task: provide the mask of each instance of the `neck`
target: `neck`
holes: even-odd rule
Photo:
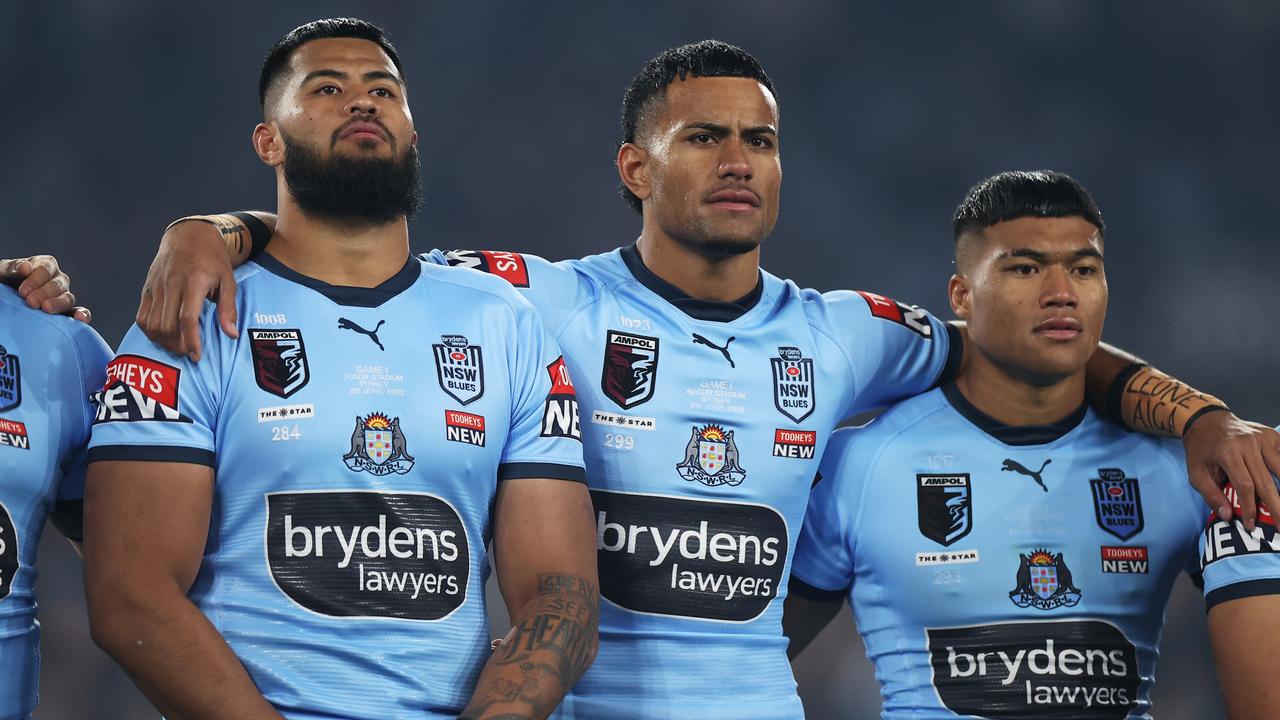
[[[709,256],[673,239],[646,222],[636,246],[645,265],[655,275],[696,299],[726,302],[736,301],[752,291],[759,281],[759,269],[760,251],[758,247],[746,253],[728,256]]]
[[[994,364],[981,350],[975,348],[974,356],[964,374],[957,378],[956,385],[965,398],[981,412],[1009,426],[1046,425],[1059,421],[1079,408],[1085,397],[1085,375],[1083,370],[1054,382],[1043,384],[1019,378]]]
[[[409,255],[407,220],[402,217],[389,223],[376,225],[316,218],[304,214],[284,187],[279,190],[278,218],[275,232],[267,248],[271,255],[294,271],[332,285],[354,287],[376,287],[402,269]]]

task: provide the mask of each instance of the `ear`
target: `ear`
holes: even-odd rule
[[[264,163],[272,167],[277,167],[283,163],[285,150],[283,142],[276,128],[264,123],[260,123],[253,129],[252,140],[255,152]]]
[[[948,293],[951,309],[958,319],[968,321],[971,315],[971,289],[968,279],[962,275],[956,274],[951,276],[948,287]]]
[[[633,143],[624,143],[619,149],[617,154],[616,163],[621,182],[634,194],[643,201],[651,195],[651,191],[648,167],[650,156],[647,150]]]

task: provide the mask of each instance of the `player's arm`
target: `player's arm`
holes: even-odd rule
[[[54,257],[49,255],[34,255],[26,258],[0,259],[0,281],[17,287],[19,295],[29,307],[51,314],[68,314],[85,323],[91,322],[92,316],[88,308],[75,305],[75,298],[70,289],[70,277],[62,271]]]
[[[155,706],[169,718],[191,720],[232,718],[261,719],[282,717],[265,700],[220,634],[187,596],[201,563],[209,527],[213,488],[213,469],[202,465],[168,462],[98,461],[90,464],[86,481],[85,552],[85,588],[93,641],[122,665]]]
[[[838,614],[843,605],[844,592],[826,592],[810,586],[793,576],[789,584],[788,595],[784,603],[783,627],[784,635],[789,639],[788,652],[788,659],[794,661],[802,652]]]
[[[1221,602],[1211,607],[1208,613],[1209,632],[1220,683],[1231,720],[1273,720],[1280,703],[1280,685],[1275,682],[1275,668],[1280,661],[1280,595],[1258,595]]]
[[[485,665],[462,720],[546,718],[592,662],[597,651],[599,600],[596,560],[595,526],[590,498],[584,483],[551,479],[512,479],[499,483],[493,518],[494,553],[497,578],[514,625]]]

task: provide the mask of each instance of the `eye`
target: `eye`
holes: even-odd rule
[[[1100,269],[1090,265],[1083,265],[1075,268],[1075,272],[1079,275],[1085,277],[1091,277],[1097,275]]]
[[[714,136],[708,133],[698,133],[690,138],[690,141],[696,144],[700,144],[704,145],[713,143],[717,140]]]
[[[1035,274],[1039,271],[1036,265],[1029,263],[1023,263],[1010,266],[1006,271],[1016,275],[1025,276],[1030,276]]]
[[[336,85],[330,84],[320,86],[315,93],[322,95],[335,95],[340,93],[342,91]]]
[[[389,98],[395,97],[393,92],[389,89],[385,88],[375,88],[370,93],[378,97]]]
[[[765,149],[772,148],[773,144],[772,140],[766,137],[760,136],[749,138],[749,145],[756,148]]]

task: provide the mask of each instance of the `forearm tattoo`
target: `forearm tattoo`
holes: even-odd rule
[[[1217,397],[1196,390],[1179,380],[1152,368],[1144,367],[1133,374],[1125,385],[1122,401],[1122,410],[1126,425],[1131,429],[1147,433],[1177,438],[1182,437],[1189,428],[1192,422],[1207,411],[1227,408]]]
[[[497,647],[482,675],[471,701],[459,720],[495,720],[545,718],[586,670],[594,658],[598,642],[599,595],[596,587],[582,577],[568,574],[540,574],[538,578],[537,594],[515,621],[510,634]]]

